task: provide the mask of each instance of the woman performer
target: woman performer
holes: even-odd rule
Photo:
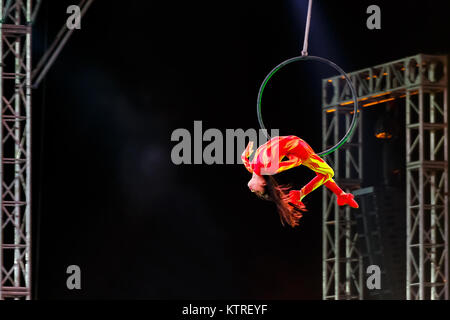
[[[253,174],[251,179],[248,184],[249,189],[259,197],[276,203],[282,225],[285,222],[294,227],[298,225],[298,221],[302,216],[302,211],[306,211],[306,208],[302,201],[305,196],[323,184],[337,196],[337,204],[341,206],[346,204],[354,208],[359,207],[352,194],[344,192],[335,182],[332,178],[334,175],[334,171],[324,160],[319,157],[305,141],[295,136],[291,135],[289,136],[281,136],[273,138],[258,148],[252,161],[250,162],[249,158],[253,152],[253,141],[249,142],[241,157],[244,164],[248,171]],[[287,186],[278,185],[273,175],[303,164],[314,171],[317,175],[311,181],[300,190],[292,190]]]

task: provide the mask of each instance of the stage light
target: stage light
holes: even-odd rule
[[[378,139],[383,139],[387,140],[392,139],[396,128],[396,124],[393,116],[391,113],[391,106],[387,105],[385,112],[379,117],[375,125],[375,137]]]
[[[365,107],[374,105],[382,103],[389,101],[391,101],[395,99],[396,98],[388,98],[386,99],[385,99],[378,101],[373,102],[362,105],[362,107]]]
[[[376,134],[375,133],[376,138],[381,139],[391,139],[393,135],[388,132],[381,132]]]

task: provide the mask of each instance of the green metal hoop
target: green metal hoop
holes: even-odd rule
[[[267,84],[273,75],[283,67],[293,62],[300,61],[311,60],[316,61],[327,64],[335,69],[340,75],[344,77],[351,91],[354,104],[354,110],[352,121],[346,133],[342,139],[335,145],[317,154],[320,156],[324,156],[329,154],[335,151],[343,145],[352,135],[356,126],[358,119],[358,102],[357,97],[356,90],[352,82],[348,76],[339,66],[332,62],[324,58],[319,57],[315,56],[309,56],[305,55],[291,58],[281,63],[271,70],[271,71],[266,77],[260,87],[257,100],[257,111],[258,121],[261,128],[268,139],[270,139],[270,136],[267,131],[263,122],[261,110],[262,96],[264,90]]]

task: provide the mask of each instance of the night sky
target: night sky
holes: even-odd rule
[[[170,155],[176,143],[171,141],[171,134],[177,127],[193,131],[194,121],[202,121],[204,129],[257,129],[256,100],[259,87],[266,74],[278,63],[301,53],[307,1],[294,0],[278,1],[98,1],[90,8],[40,87],[33,94],[33,259],[34,296],[39,299],[93,299],[102,298],[151,299],[321,299],[322,278],[321,189],[304,198],[308,209],[298,228],[283,227],[273,204],[258,199],[246,188],[250,175],[242,165],[173,165]],[[446,54],[450,52],[449,1],[316,1],[313,5],[309,53],[332,60],[348,72],[420,53]],[[326,67],[312,64],[288,67],[273,78],[264,103],[264,118],[268,127],[280,129],[280,133],[300,136],[320,152],[321,142],[321,78],[335,74]],[[34,66],[67,19],[66,9],[73,1],[44,1],[33,34]],[[280,179],[300,187],[315,175],[302,167],[280,174]],[[83,289],[70,291],[66,287],[66,267],[73,264],[81,267]],[[381,7],[381,31],[366,28],[366,7],[375,3]],[[376,159],[373,149],[366,145],[371,159]],[[375,165],[368,160],[364,170]]]

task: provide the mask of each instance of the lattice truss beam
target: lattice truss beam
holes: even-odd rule
[[[344,208],[337,205],[335,195],[324,187],[323,194],[323,279],[323,299],[362,299],[362,258],[357,248],[357,241],[356,224],[351,217],[351,213],[348,207]],[[361,146],[362,138],[362,121],[359,121],[354,134],[344,146],[331,155],[326,157],[326,161],[332,166],[335,172],[334,178],[339,185],[348,191],[359,188],[362,177],[362,150]],[[323,125],[323,148],[327,148],[337,143],[350,126],[352,107],[343,107],[335,112],[324,112],[322,117]]]
[[[377,104],[398,98],[405,98],[406,89],[415,86],[425,85],[432,86],[447,86],[447,81],[446,72],[447,56],[440,56],[419,54],[417,55],[349,73],[348,74],[356,90],[362,108]],[[323,80],[323,101],[322,103],[324,111],[332,112],[339,107],[352,105],[351,93],[347,83],[341,76],[335,76]]]
[[[447,88],[443,87],[421,88],[408,89],[406,99],[407,183],[407,206],[408,210],[407,223],[407,299],[448,299],[448,172],[447,93]],[[412,94],[417,91],[416,95]]]
[[[0,89],[1,93],[0,110],[0,121],[1,125],[0,134],[1,147],[0,152],[1,165],[0,176],[0,209],[0,299],[17,298],[31,299],[31,170],[31,32],[32,0],[26,0],[4,1],[0,0],[0,15],[3,19],[0,24],[0,35],[1,39],[0,50],[1,62],[0,66],[1,78]]]
[[[353,72],[348,74],[357,90],[360,112],[367,107],[396,99],[404,99],[406,104],[407,118],[407,184],[409,192],[406,215],[408,227],[407,234],[407,299],[429,299],[448,298],[448,164],[447,160],[448,146],[447,117],[447,57],[419,54],[413,56]],[[323,195],[323,299],[344,299],[363,298],[362,259],[356,247],[357,239],[349,209],[343,209],[338,207],[332,194],[324,188]],[[323,79],[322,104],[323,149],[333,145],[342,137],[350,122],[353,102],[350,89],[344,78],[336,76]],[[333,154],[327,157],[335,172],[335,180],[348,191],[358,188],[363,178],[362,157],[362,133],[363,127],[361,114],[357,130],[349,143]],[[429,101],[428,106],[424,105],[424,97]],[[420,156],[414,158],[414,151]]]

